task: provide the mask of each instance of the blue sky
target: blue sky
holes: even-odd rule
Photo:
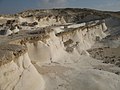
[[[69,7],[73,8],[71,7],[78,8],[90,8],[102,10],[109,10],[120,11],[120,0],[0,0],[0,14],[4,13],[5,14],[10,13],[14,13],[22,11],[29,9],[33,9],[46,8],[57,8],[62,7],[60,8],[65,7]]]

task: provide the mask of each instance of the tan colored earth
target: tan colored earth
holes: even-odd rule
[[[73,9],[68,8],[64,9],[39,10],[30,10],[15,14],[16,15],[1,15],[0,18],[0,90],[120,90],[120,30],[120,17],[118,12],[110,12],[102,11],[87,9]]]

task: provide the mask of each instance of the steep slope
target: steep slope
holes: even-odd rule
[[[119,38],[119,31],[120,21],[118,17],[114,16],[112,12],[104,12],[95,10],[87,9],[55,9],[51,10],[32,10],[19,13],[20,14],[1,16],[0,22],[4,19],[4,21],[1,25],[1,30],[11,31],[11,33],[1,34],[0,39],[0,90],[120,90],[120,67],[119,69],[120,63],[120,56],[119,51],[120,47]]]
[[[0,50],[1,55],[0,60],[0,90],[43,90],[44,86],[44,81],[42,77],[37,71],[33,65],[32,66],[31,61],[28,55],[27,51],[25,47],[9,44],[7,45],[1,46],[1,52]]]

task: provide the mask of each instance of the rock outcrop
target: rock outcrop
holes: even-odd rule
[[[5,15],[0,17],[0,48],[0,90],[120,90],[120,59],[120,54],[119,31],[120,19],[118,18],[118,14],[111,12],[104,12],[95,10],[87,9],[55,9],[51,10],[30,10],[13,15]]]

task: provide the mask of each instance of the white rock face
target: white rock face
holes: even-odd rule
[[[8,28],[12,28],[12,26],[18,26],[23,29],[17,29],[11,30],[8,29],[5,36],[0,36],[0,90],[120,90],[120,52],[119,54],[120,48],[120,40],[119,36],[120,20],[112,16],[106,17],[106,12],[105,14],[98,12],[94,11],[89,13],[89,10],[83,9],[77,16],[78,10],[71,9],[59,10],[47,10],[38,10],[30,12],[26,12],[22,14],[19,14],[14,17],[15,21],[13,20],[7,22],[4,26],[8,25]],[[0,19],[1,22],[5,20],[2,16]],[[22,26],[26,21],[28,24]],[[11,18],[6,18],[7,21]],[[82,22],[79,25],[78,22]],[[38,23],[38,25],[35,24]]]
[[[78,28],[86,25],[86,23],[82,23],[80,24],[74,24],[67,27],[69,28]]]
[[[6,32],[6,35],[5,36],[11,35],[13,32],[12,31],[8,29]]]
[[[46,42],[46,43],[39,41],[35,43],[30,43],[32,44],[28,43],[27,42],[28,51],[29,55],[31,59],[31,60],[36,61],[38,61],[42,63],[42,62],[46,63],[44,62],[51,62],[51,60],[55,60],[55,61],[59,59],[57,58],[59,58],[63,55],[64,51],[63,49],[64,49],[63,43],[60,41],[58,37],[56,37],[54,32],[52,32],[50,33],[50,37]]]
[[[0,67],[0,90],[44,90],[44,81],[42,77],[37,71],[31,63],[30,59],[29,58],[27,53],[23,55],[24,56],[19,57],[19,59],[15,61],[11,61],[10,63],[3,65],[5,66]]]
[[[91,48],[92,45],[96,42],[96,38],[99,37],[101,39],[105,37],[106,37],[106,33],[103,32],[108,28],[106,28],[106,24],[105,26],[103,22],[101,25],[93,26],[95,27],[86,28],[82,30],[81,28],[75,29],[78,30],[74,33],[68,34],[69,35],[64,35],[61,37],[61,41],[65,42],[70,39],[71,39],[75,42],[79,42],[79,43],[78,46],[79,44],[79,49],[77,50],[82,49],[80,50],[85,50]]]
[[[93,45],[100,40],[105,37],[106,37],[106,33],[103,31],[106,31],[107,27],[105,23],[104,22],[102,23],[93,27],[90,27],[82,29],[80,28],[76,28],[75,32],[72,32],[72,34],[69,30],[68,32],[64,34],[65,29],[61,32],[64,33],[60,36],[55,35],[58,34],[61,28],[64,28],[61,26],[60,28],[51,28],[55,30],[49,32],[49,38],[43,41],[41,40],[36,41],[29,43],[31,42],[26,42],[26,46],[28,50],[25,54],[21,56],[16,60],[12,60],[11,62],[0,67],[0,90],[89,90],[119,90],[120,88],[119,86],[120,82],[120,76],[117,75],[113,73],[101,70],[95,69],[101,66],[104,67],[109,67],[113,69],[117,67],[109,65],[104,64],[100,61],[90,58],[90,54],[85,50],[92,48]]]
[[[47,42],[37,41],[34,43],[28,43],[26,44],[28,48],[29,57],[30,57],[32,61],[37,62],[45,63],[56,62],[62,58],[67,58],[68,54],[66,51],[67,48],[64,46],[64,42],[68,41],[69,39],[73,40],[73,43],[70,45],[68,46],[73,47],[74,51],[75,54],[76,52],[76,57],[79,57],[79,54],[84,55],[89,55],[86,50],[91,48],[92,46],[96,41],[96,37],[99,37],[101,39],[105,37],[107,35],[103,32],[104,30],[104,29],[102,25],[103,24],[99,25],[98,25],[94,27],[82,30],[80,29],[76,29],[76,32],[74,33],[69,34],[58,37],[55,35],[55,31],[51,32],[50,33],[50,38],[45,41]],[[78,42],[78,45],[75,44]],[[59,32],[59,29],[58,30]]]
[[[34,43],[29,44],[31,43],[27,43],[28,51],[29,51],[28,54],[29,52],[29,57],[30,57],[32,61],[46,62],[50,62],[51,55],[50,52],[50,48],[47,46],[48,45],[40,41],[35,43],[33,44]]]
[[[55,34],[65,31],[64,26],[60,26],[62,27],[54,27],[53,30],[54,30]]]
[[[31,22],[35,21],[37,20],[33,17],[25,17],[27,18],[18,17],[19,24],[20,23],[24,22],[33,23]]]
[[[15,29],[14,28],[13,33],[16,33],[20,31],[16,26]]]

